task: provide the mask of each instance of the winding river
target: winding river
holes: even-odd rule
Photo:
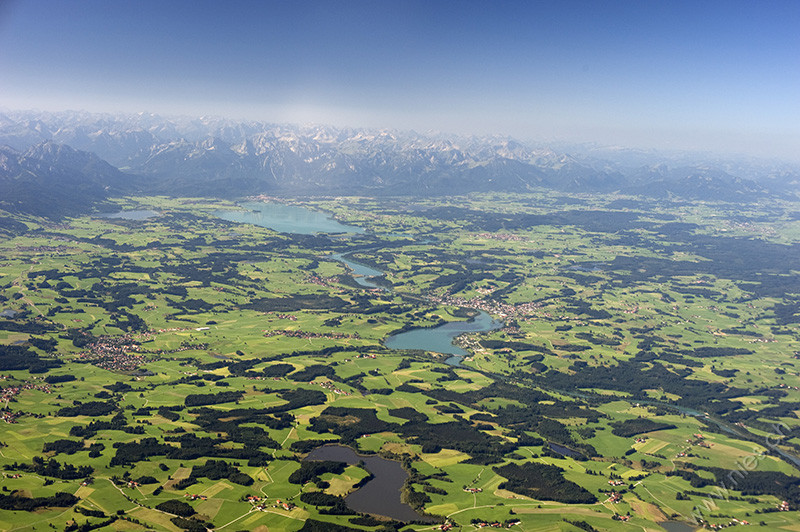
[[[364,229],[343,224],[322,213],[304,207],[262,202],[247,202],[240,205],[248,210],[230,211],[221,211],[217,213],[223,219],[240,223],[247,223],[269,228],[281,232],[299,234],[332,233],[363,233]],[[467,351],[453,344],[453,340],[461,334],[487,332],[501,328],[503,323],[493,319],[487,312],[480,311],[478,315],[470,320],[450,322],[431,328],[416,328],[388,337],[384,345],[392,349],[423,350],[452,355],[446,360],[447,364],[458,366],[465,356],[470,355]],[[367,288],[381,288],[370,278],[383,276],[384,272],[363,264],[353,259],[346,252],[334,254],[330,257],[344,264],[352,273],[356,283]]]

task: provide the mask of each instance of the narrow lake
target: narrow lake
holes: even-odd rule
[[[433,519],[419,514],[407,504],[402,503],[400,499],[401,495],[400,491],[408,475],[398,462],[373,455],[359,455],[353,449],[340,445],[326,445],[314,449],[304,460],[321,461],[326,460],[342,462],[353,465],[363,462],[366,469],[375,477],[359,489],[348,495],[345,499],[346,504],[354,511],[387,517],[405,522],[422,520],[435,523]]]
[[[325,213],[302,207],[277,203],[253,202],[246,202],[239,205],[248,210],[224,211],[217,211],[217,216],[228,221],[251,224],[269,228],[279,232],[301,234],[328,233],[364,233],[363,228],[341,224]]]
[[[451,322],[432,328],[420,328],[411,330],[391,336],[385,342],[385,346],[392,349],[417,349],[453,355],[445,361],[452,365],[459,365],[462,359],[471,353],[453,344],[454,338],[465,333],[489,332],[503,327],[503,322],[494,319],[487,313],[480,310],[478,315],[470,321]]]
[[[354,280],[360,285],[369,288],[381,288],[376,284],[368,279],[371,277],[376,277],[383,276],[383,272],[365,265],[354,260],[346,257],[344,253],[338,253],[331,255],[333,259],[343,263],[352,270]]]

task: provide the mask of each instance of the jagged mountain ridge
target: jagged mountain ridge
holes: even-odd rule
[[[558,152],[545,147],[532,147],[513,139],[501,137],[479,137],[461,138],[384,130],[282,125],[211,118],[166,118],[143,113],[132,115],[102,115],[80,112],[49,113],[8,112],[0,116],[0,142],[18,150],[28,150],[32,143],[56,143],[96,154],[128,174],[127,183],[142,192],[193,195],[238,196],[257,193],[318,194],[448,194],[478,191],[525,191],[538,186],[567,191],[617,191],[661,197],[689,197],[696,199],[750,200],[769,194],[787,194],[799,178],[794,169],[764,174],[764,180],[757,182],[748,176],[734,175],[719,165],[696,165],[669,166],[661,162],[634,168],[588,153],[578,155]],[[632,158],[628,152],[627,159],[641,161],[643,156]],[[85,176],[92,183],[97,176]]]
[[[94,154],[50,141],[46,141],[35,145],[22,152],[6,146],[0,147],[0,208],[12,212],[23,212],[46,216],[58,216],[82,212],[101,203],[110,195],[129,193],[135,190],[128,176]]]

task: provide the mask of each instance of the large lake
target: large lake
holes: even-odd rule
[[[498,329],[503,327],[503,323],[494,319],[483,310],[474,319],[467,321],[450,322],[433,328],[420,328],[411,330],[391,336],[385,342],[385,346],[392,349],[417,349],[453,355],[445,361],[452,365],[458,365],[463,357],[469,356],[469,352],[453,344],[454,338],[465,333],[487,332]]]
[[[433,522],[434,520],[419,514],[408,505],[401,502],[401,489],[408,475],[398,462],[373,455],[359,455],[351,448],[339,445],[326,445],[314,449],[304,460],[325,460],[343,462],[353,465],[363,462],[366,469],[373,474],[374,478],[345,498],[347,506],[358,512],[383,516],[406,522],[423,520]]]
[[[248,210],[220,211],[216,213],[220,218],[234,222],[251,224],[269,228],[279,232],[301,234],[330,233],[363,233],[364,229],[357,227],[341,224],[324,213],[298,206],[286,205],[278,203],[252,202],[246,202],[239,205]]]

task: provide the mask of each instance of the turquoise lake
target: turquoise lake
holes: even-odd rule
[[[468,356],[470,353],[452,343],[454,338],[465,333],[488,332],[503,327],[503,323],[494,319],[485,312],[481,311],[472,321],[451,322],[435,327],[414,329],[388,337],[384,344],[387,348],[398,349],[416,349],[454,355],[445,361],[452,365],[458,365],[463,357]]]
[[[301,234],[330,233],[363,233],[364,229],[339,223],[327,214],[298,206],[260,202],[246,202],[239,205],[248,210],[220,211],[216,213],[219,217],[228,221],[251,224],[269,228],[279,232]]]

